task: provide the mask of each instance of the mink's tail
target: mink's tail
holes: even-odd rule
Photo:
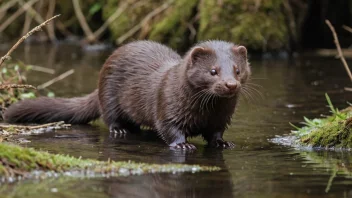
[[[98,96],[98,90],[96,90],[88,95],[83,97],[69,98],[56,98],[40,97],[36,99],[29,99],[21,101],[12,105],[5,111],[3,116],[5,121],[11,123],[45,123],[61,121],[65,121],[65,123],[76,124],[83,124],[87,123],[92,120],[99,118],[100,114]]]

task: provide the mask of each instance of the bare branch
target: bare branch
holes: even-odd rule
[[[348,26],[344,25],[342,27],[347,31],[351,33],[352,33],[352,28]]]
[[[55,72],[55,70],[53,69],[48,68],[39,66],[37,65],[28,65],[31,69],[32,70],[46,73],[50,74],[54,74]]]
[[[347,63],[343,55],[343,53],[339,43],[338,37],[334,28],[330,22],[329,20],[325,20],[325,22],[329,27],[332,33],[334,38],[334,42],[336,46],[338,53],[338,55],[342,62],[349,76],[351,81],[352,81],[352,75]]]
[[[56,0],[50,0],[49,2],[48,0],[49,6],[48,11],[46,17],[47,18],[52,17],[54,15],[56,4]],[[54,24],[48,24],[47,29],[49,37],[51,41],[52,42],[53,42],[57,40],[55,35]]]
[[[51,21],[61,15],[57,15],[45,21],[41,24],[32,29],[32,30],[18,40],[14,46],[9,50],[5,56],[1,57],[0,62],[0,68],[2,64],[6,59],[9,59],[12,52],[26,39],[34,33],[41,30],[42,27],[46,25]]]
[[[74,69],[70,69],[72,70],[67,71],[64,73],[45,83],[42,84],[37,87],[39,89],[43,89],[51,85],[56,82],[61,80],[74,73]]]
[[[18,10],[12,15],[9,17],[8,17],[6,21],[1,24],[0,28],[0,32],[1,32],[5,29],[16,19],[30,7],[39,0],[32,0],[26,3]]]
[[[18,0],[12,0],[10,1],[9,1],[0,7],[0,20],[4,17],[8,9],[15,5],[16,4]]]
[[[37,88],[31,85],[23,84],[0,84],[0,90],[4,89],[17,88],[22,88],[31,89],[35,89]]]
[[[69,124],[65,124],[64,120],[59,122],[56,122],[48,123],[40,125],[25,126],[23,125],[7,125],[1,124],[0,127],[1,130],[11,129],[22,130],[31,130],[45,128],[51,127],[66,128],[72,126]]]
[[[91,29],[90,28],[83,14],[79,4],[79,0],[72,0],[74,8],[75,13],[80,24],[89,42],[96,40]]]
[[[30,27],[33,17],[30,13],[31,12],[26,12],[25,19],[22,31],[22,34],[20,35],[23,35],[27,33],[30,29]]]

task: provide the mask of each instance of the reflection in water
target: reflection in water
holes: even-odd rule
[[[352,93],[343,90],[350,82],[339,60],[307,57],[294,60],[251,60],[253,73],[252,82],[261,85],[262,99],[257,93],[247,100],[242,98],[231,125],[224,135],[226,139],[235,143],[237,148],[230,150],[205,149],[202,139],[191,139],[198,149],[194,152],[171,151],[160,139],[150,133],[130,134],[123,138],[112,138],[107,130],[89,126],[75,126],[71,129],[29,137],[29,146],[55,153],[65,153],[79,157],[103,160],[128,160],[152,163],[181,163],[211,165],[216,165],[223,168],[222,172],[189,174],[164,174],[137,176],[119,178],[71,179],[62,183],[62,179],[39,182],[29,181],[11,185],[1,186],[0,193],[19,197],[21,189],[27,189],[32,197],[39,195],[46,197],[54,196],[61,197],[129,197],[133,196],[146,197],[304,197],[351,197],[352,181],[350,173],[351,153],[347,152],[335,153],[298,151],[288,147],[276,145],[267,141],[277,135],[284,135],[291,131],[288,121],[298,125],[304,116],[311,118],[330,113],[323,95],[327,92],[336,106],[340,109],[346,106],[346,100],[351,102]],[[59,96],[77,96],[92,92],[96,87],[100,67],[110,52],[96,53],[84,53],[78,47],[67,45],[58,45],[55,49],[44,46],[30,46],[30,49],[22,48],[15,51],[14,58],[22,59],[25,63],[54,68],[58,72],[53,75],[33,71],[28,75],[29,84],[38,85],[74,67],[76,72],[64,80],[58,82],[49,87]],[[43,186],[36,192],[30,191],[35,186]],[[50,188],[58,188],[58,193],[51,193]],[[337,169],[336,177],[330,178]],[[328,193],[325,192],[329,185]]]
[[[193,174],[189,173],[181,174],[158,174],[146,175],[142,177],[131,177],[115,178],[107,180],[105,184],[108,186],[106,193],[112,197],[187,197],[232,197],[233,187],[231,179],[231,176],[224,163],[221,150],[216,152],[212,152],[211,156],[214,163],[213,164],[223,168],[222,172],[210,173],[201,173]],[[193,159],[195,157],[187,152],[174,151],[170,150],[166,152],[168,161],[173,163],[182,161],[185,162],[190,162],[189,158]],[[198,156],[200,158],[207,158],[209,161],[209,153],[205,148],[202,155]]]

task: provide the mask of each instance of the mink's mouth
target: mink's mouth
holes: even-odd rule
[[[215,92],[217,96],[225,98],[230,98],[234,97],[239,94],[240,90],[240,89],[231,90],[227,89],[225,90],[220,90]]]
[[[228,92],[224,94],[222,94],[219,96],[226,98],[230,98],[235,97],[238,93],[239,92],[235,92],[231,91],[232,92]]]

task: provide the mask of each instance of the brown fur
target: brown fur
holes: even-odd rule
[[[115,51],[104,64],[100,74],[98,90],[83,98],[63,99],[57,99],[41,98],[33,100],[26,100],[12,106],[5,112],[5,120],[11,122],[46,122],[63,120],[70,123],[85,123],[98,117],[100,108],[103,119],[112,132],[138,129],[140,125],[146,125],[154,128],[164,141],[171,146],[186,148],[196,148],[185,141],[187,137],[202,135],[211,146],[232,147],[233,144],[222,139],[223,133],[230,123],[231,117],[235,110],[241,87],[247,80],[250,74],[250,70],[247,60],[247,51],[243,46],[239,46],[223,41],[211,41],[200,43],[194,47],[182,58],[175,52],[166,46],[150,41],[137,41],[122,46]],[[216,75],[210,74],[212,69],[217,71]],[[241,73],[236,73],[237,68]]]

